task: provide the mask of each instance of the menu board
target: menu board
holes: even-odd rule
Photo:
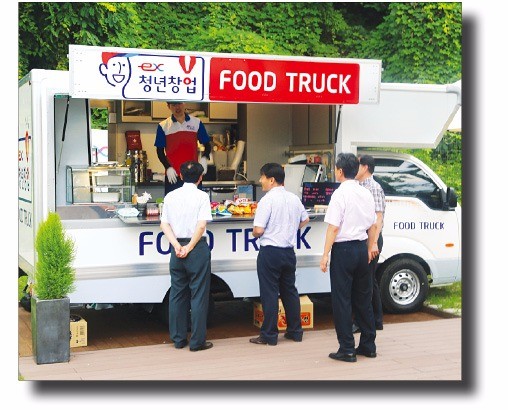
[[[331,197],[333,193],[338,187],[341,184],[337,182],[304,182],[302,188],[302,202],[305,208],[314,207],[314,205],[328,205]]]

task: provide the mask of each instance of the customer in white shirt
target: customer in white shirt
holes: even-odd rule
[[[204,169],[199,162],[189,161],[182,164],[180,169],[183,186],[170,192],[165,196],[161,218],[161,228],[172,247],[170,262],[171,287],[169,297],[169,326],[170,336],[176,349],[181,349],[188,344],[191,351],[205,350],[213,347],[212,342],[206,341],[206,326],[210,288],[211,274],[211,255],[205,236],[207,221],[212,220],[210,202],[208,195],[197,187],[201,181]],[[187,341],[188,319],[189,308],[191,312],[191,340]]]
[[[296,244],[297,231],[309,221],[309,217],[300,200],[296,195],[285,190],[284,185],[285,174],[282,165],[275,163],[266,163],[260,170],[261,176],[259,180],[266,194],[258,203],[254,220],[253,236],[259,239],[260,248],[257,259],[257,270],[260,288],[260,296],[264,317],[259,337],[249,339],[251,343],[266,345],[276,345],[278,338],[278,301],[279,293],[285,312],[287,327],[284,337],[297,342],[302,341],[303,333],[301,324],[299,295],[295,285],[296,259],[294,248]]]
[[[372,236],[375,227],[376,217],[374,199],[370,191],[355,180],[359,167],[359,159],[353,153],[340,153],[337,157],[335,168],[335,176],[340,185],[332,195],[324,220],[328,223],[323,254],[320,265],[322,271],[326,273],[330,259],[330,279],[333,317],[339,346],[338,352],[329,354],[329,358],[347,362],[357,362],[356,354],[373,358],[377,355],[375,342],[376,332],[372,307],[372,278],[369,267],[369,255],[367,245],[367,238]],[[355,341],[352,329],[352,316],[353,312],[361,333],[358,348],[355,349]]]

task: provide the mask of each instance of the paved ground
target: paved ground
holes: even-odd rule
[[[71,312],[80,315],[87,321],[88,343],[86,347],[72,348],[71,351],[78,352],[128,347],[164,344],[170,342],[168,328],[157,317],[155,313],[150,314],[136,305],[125,305],[113,309],[99,310],[80,308],[73,308]],[[259,329],[253,325],[253,302],[237,300],[238,301],[219,302],[215,304],[214,318],[207,332],[208,337],[214,340],[238,337],[255,336],[259,334]],[[18,312],[18,356],[30,356],[32,352],[30,313],[19,307]],[[332,316],[331,303],[325,298],[314,298],[314,317],[313,330],[326,330],[334,328]],[[443,318],[436,315],[437,311],[424,309],[421,311],[408,314],[385,314],[384,319],[385,324],[428,321]]]
[[[236,337],[214,340],[214,349],[198,352],[191,352],[187,349],[177,350],[169,343],[91,351],[72,352],[69,363],[37,365],[31,356],[19,357],[19,373],[24,380],[227,380],[319,380],[420,381],[461,381],[462,375],[461,318],[452,318],[420,322],[387,324],[377,337],[378,357],[374,359],[359,356],[357,363],[344,363],[329,359],[327,354],[338,349],[334,330],[310,330],[306,332],[302,343],[296,343],[279,337],[279,344],[275,347],[254,345],[248,342],[249,337]]]

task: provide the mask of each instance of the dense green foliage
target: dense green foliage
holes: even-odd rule
[[[447,186],[454,188],[457,194],[459,203],[462,198],[462,163],[461,140],[461,135],[453,132],[447,132],[436,149],[426,149],[404,150],[407,152],[425,162],[430,168],[434,170]]]
[[[68,44],[72,44],[200,51],[380,59],[383,63],[383,82],[451,83],[461,78],[461,3],[426,3],[272,2],[210,2],[90,3],[19,3],[19,75],[24,76],[31,68],[56,69],[67,69]]]
[[[379,59],[383,64],[382,82],[433,83],[453,83],[461,78],[462,5],[458,2],[445,3],[429,2],[356,3],[344,2],[218,2],[82,3],[78,2],[48,3],[23,3],[19,4],[19,78],[34,68],[49,69],[67,69],[68,63],[67,56],[69,44],[200,51]],[[446,183],[456,188],[460,199],[461,187],[461,135],[448,133],[436,150],[410,150],[413,154],[432,166]],[[103,109],[92,113],[92,122],[105,128],[106,120]]]
[[[446,83],[453,83],[461,78],[461,30],[462,18],[461,5],[457,3],[406,3],[390,3],[389,12],[368,38],[361,50],[363,58],[377,58],[382,60],[384,69],[383,76],[383,82]]]
[[[91,121],[93,126],[91,127],[94,129],[107,130],[108,128],[108,111],[107,109],[97,108],[92,108],[91,111]]]
[[[74,241],[66,236],[62,223],[58,214],[50,212],[46,220],[39,225],[36,237],[35,247],[37,254],[37,259],[35,267],[34,287],[33,287],[35,295],[40,299],[56,299],[64,297],[74,289],[75,274],[72,265],[75,255]]]

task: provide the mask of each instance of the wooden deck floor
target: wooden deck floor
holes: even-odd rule
[[[461,381],[462,375],[461,318],[452,318],[420,322],[387,324],[377,337],[378,358],[372,359],[359,356],[357,363],[344,363],[329,359],[327,354],[337,350],[338,346],[334,330],[306,330],[303,343],[297,343],[280,338],[277,346],[258,346],[248,342],[249,337],[237,337],[213,340],[214,348],[199,352],[191,352],[187,349],[175,350],[172,344],[162,343],[152,345],[108,349],[104,350],[72,352],[69,363],[37,365],[31,356],[19,357],[19,373],[24,380],[181,380],[225,380],[232,381],[255,380],[310,380],[323,381],[327,380],[412,381]]]

